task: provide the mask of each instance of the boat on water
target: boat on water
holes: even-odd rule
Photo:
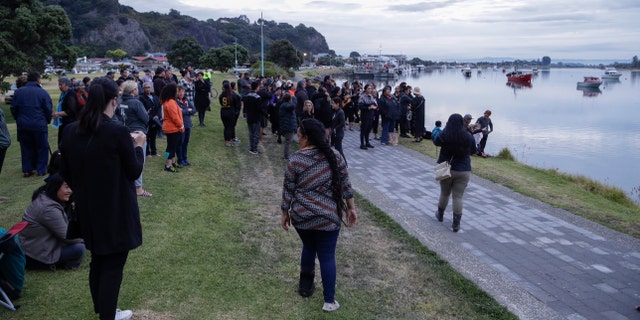
[[[518,71],[513,71],[506,74],[507,78],[509,82],[530,82],[532,78],[533,74],[528,72]]]
[[[597,88],[602,84],[602,80],[598,77],[594,76],[584,76],[584,80],[581,82],[577,82],[577,86],[581,88]]]
[[[618,80],[621,76],[622,74],[612,67],[607,67],[605,70],[603,76],[602,74],[602,79]]]
[[[461,73],[462,71],[463,76],[467,77],[471,77],[472,76],[472,72],[470,67],[465,67],[461,69]]]

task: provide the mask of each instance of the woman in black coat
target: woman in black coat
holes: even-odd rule
[[[100,319],[129,319],[133,313],[128,310],[116,311],[123,270],[129,251],[143,244],[139,211],[134,181],[142,173],[144,154],[142,147],[146,139],[145,134],[138,131],[131,133],[123,125],[111,120],[118,102],[118,88],[112,80],[105,78],[96,78],[89,89],[88,100],[81,113],[79,121],[69,124],[65,131],[61,151],[62,155],[61,174],[75,192],[75,200],[82,237],[85,241],[86,248],[91,251],[89,282],[95,312],[99,314]]]
[[[414,142],[419,142],[423,139],[425,132],[424,121],[425,123],[425,98],[421,94],[420,88],[418,86],[412,90],[415,96],[412,103],[413,121],[414,126],[412,130],[414,137]]]
[[[209,108],[210,104],[209,94],[211,90],[211,86],[203,80],[203,72],[198,72],[197,77],[195,83],[195,91],[194,104],[198,113],[199,125],[201,127],[205,126],[204,122],[205,112]]]

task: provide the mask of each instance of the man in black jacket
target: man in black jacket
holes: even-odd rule
[[[143,104],[149,116],[149,121],[148,125],[146,154],[149,156],[158,156],[156,146],[156,141],[157,133],[162,130],[161,107],[159,98],[151,93],[151,83],[145,82],[143,85],[143,93],[138,98]]]

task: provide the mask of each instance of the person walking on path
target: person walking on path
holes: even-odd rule
[[[442,222],[445,210],[448,204],[450,196],[453,195],[453,219],[452,228],[453,232],[458,232],[460,228],[460,224],[463,210],[463,195],[469,181],[471,173],[471,166],[470,155],[476,153],[476,148],[475,141],[467,129],[463,117],[459,114],[452,114],[449,118],[443,131],[437,135],[433,143],[437,146],[442,147],[437,163],[448,161],[451,166],[451,177],[440,181],[440,193],[438,205],[435,215],[438,221]]]
[[[344,212],[346,212],[346,226],[352,226],[358,221],[351,186],[345,161],[337,151],[331,148],[325,137],[325,129],[321,122],[315,119],[306,119],[301,122],[297,132],[301,149],[291,155],[285,171],[281,207],[282,211],[281,226],[286,232],[293,224],[303,244],[300,263],[300,271],[299,294],[304,297],[309,297],[314,293],[315,259],[319,259],[323,288],[324,305],[322,309],[328,312],[337,310],[340,305],[335,299],[336,268],[335,257],[335,250]]]
[[[145,134],[139,131],[131,134],[127,128],[112,120],[118,101],[119,90],[115,82],[107,78],[96,78],[89,89],[88,100],[79,120],[68,125],[63,134],[61,174],[74,192],[81,233],[87,249],[91,251],[91,258],[89,276],[89,285],[95,313],[99,314],[101,320],[120,320],[131,319],[132,311],[117,309],[118,297],[123,276],[123,271],[129,252],[142,244],[142,232],[139,210],[134,180],[139,177],[143,169]]]
[[[40,177],[45,175],[48,161],[49,144],[48,143],[48,125],[51,121],[52,117],[52,101],[49,95],[40,85],[40,74],[36,72],[30,72],[27,76],[28,83],[24,86],[15,91],[11,106],[11,113],[16,122],[17,130],[17,138],[20,143],[23,177],[29,177],[34,175],[34,169]]]
[[[279,110],[278,114],[280,118],[280,134],[284,135],[284,140],[283,159],[288,161],[290,153],[290,148],[292,141],[293,136],[298,128],[296,113],[295,112],[296,105],[292,101],[292,97],[290,93],[285,93],[283,98],[284,102],[279,106]]]

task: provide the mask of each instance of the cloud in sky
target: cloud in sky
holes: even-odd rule
[[[634,0],[549,0],[527,1],[501,0],[444,0],[405,2],[395,5],[388,1],[372,0],[361,2],[340,2],[335,0],[297,1],[268,1],[260,0],[243,2],[211,0],[120,0],[121,4],[129,6],[140,12],[154,11],[167,14],[171,8],[200,20],[214,19],[244,15],[253,21],[259,19],[262,11],[265,20],[287,23],[295,26],[301,23],[314,28],[324,35],[330,48],[345,56],[354,51],[364,54],[399,53],[430,60],[494,57],[511,57],[521,59],[537,59],[547,55],[555,59],[620,59],[629,60],[640,53],[640,1]]]

